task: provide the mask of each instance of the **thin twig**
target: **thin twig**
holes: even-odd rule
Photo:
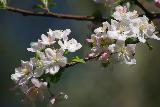
[[[93,57],[88,58],[84,58],[84,60],[85,62],[95,59],[99,58],[101,55],[102,54],[99,54]],[[72,63],[68,63],[64,68],[67,68],[78,64],[82,62],[70,62]]]
[[[108,20],[107,18],[103,18],[92,16],[83,16],[79,15],[63,14],[51,12],[36,12],[29,10],[19,8],[8,6],[7,5],[5,9],[11,12],[13,12],[21,14],[25,16],[35,16],[50,17],[54,18],[67,19],[77,20],[84,21],[98,21],[103,22]],[[141,3],[136,0],[135,1],[135,2],[139,7],[143,9],[147,16],[148,17],[151,19],[153,19],[160,18],[160,13],[152,13],[148,11],[146,11],[148,10],[144,8],[142,4],[141,6]]]
[[[8,6],[6,6],[5,9],[12,12],[19,13],[25,16],[36,16],[51,17],[56,18],[67,19],[71,19],[85,21],[98,21],[96,20],[100,21],[104,21],[108,19],[102,18],[98,18],[98,19],[94,16],[83,16],[77,15],[63,14],[51,12],[36,12],[29,10],[27,10],[19,8]]]

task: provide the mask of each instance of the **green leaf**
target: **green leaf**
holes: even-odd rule
[[[153,46],[151,46],[151,44],[147,41],[145,42],[149,49],[149,50],[153,50]]]
[[[127,38],[125,41],[125,45],[130,44],[137,44],[139,42],[138,38],[130,37],[132,38]]]
[[[36,9],[43,9],[44,7],[44,5],[35,5],[31,8]]]
[[[82,59],[77,56],[73,58],[71,62],[74,62],[85,63],[84,59]]]
[[[44,81],[48,81],[48,83],[52,82],[53,83],[57,83],[60,79],[62,75],[64,69],[62,69],[54,75],[47,73],[48,74],[44,74],[37,79],[39,79]],[[50,83],[48,87],[49,89],[50,85]]]
[[[40,55],[39,52],[37,52],[35,53],[35,57],[38,61],[40,59]]]
[[[4,9],[5,7],[3,3],[1,1],[0,3],[0,9]]]
[[[54,3],[54,0],[39,0],[42,4],[41,5],[37,5],[33,6],[33,9],[39,9],[37,8],[44,9],[45,9],[47,5],[47,8],[52,8],[56,7],[56,3]]]
[[[64,71],[60,71],[58,72],[54,75],[52,75],[50,74],[49,78],[50,76],[50,81],[53,83],[57,83],[60,79],[62,75],[62,72]]]
[[[69,51],[67,49],[64,53],[65,55],[69,54]]]

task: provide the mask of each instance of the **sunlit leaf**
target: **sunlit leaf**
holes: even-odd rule
[[[77,56],[73,58],[72,61],[73,62],[85,63],[84,59],[82,59]]]

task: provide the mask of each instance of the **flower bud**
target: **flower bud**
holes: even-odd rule
[[[108,61],[109,55],[108,51],[105,51],[107,52],[102,53],[100,57],[101,60]]]
[[[93,41],[92,39],[86,39],[86,42],[90,44],[94,42]]]
[[[95,54],[96,53],[88,53],[86,57],[87,58],[93,58]]]
[[[160,8],[160,0],[155,0],[155,5]]]

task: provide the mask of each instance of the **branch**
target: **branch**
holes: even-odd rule
[[[101,53],[93,57],[88,58],[84,58],[84,60],[85,62],[95,59],[99,58],[101,55]],[[68,63],[64,68],[68,68],[78,64],[82,62],[70,62],[72,63]]]
[[[25,16],[35,16],[50,17],[54,18],[67,19],[75,20],[86,21],[98,21],[102,22],[107,21],[108,18],[103,18],[92,16],[83,16],[79,15],[63,14],[51,12],[36,12],[29,10],[19,8],[8,6],[7,6],[4,8],[8,11],[21,14]],[[135,2],[135,4],[139,6],[146,14],[146,16],[150,18],[151,19],[153,19],[160,18],[160,13],[152,13],[150,12],[145,8],[143,6],[138,0],[133,1]],[[141,17],[143,15],[142,13]]]
[[[155,19],[160,18],[160,13],[154,13],[147,10],[138,0],[134,0],[134,3],[144,11],[146,16],[151,20]]]
[[[107,20],[108,19],[102,18],[98,18],[94,16],[83,16],[77,15],[63,14],[51,12],[36,12],[28,10],[18,8],[9,6],[6,6],[5,9],[11,12],[13,12],[21,14],[25,16],[37,16],[50,17],[64,19],[80,20],[83,21],[102,21],[102,22]]]

